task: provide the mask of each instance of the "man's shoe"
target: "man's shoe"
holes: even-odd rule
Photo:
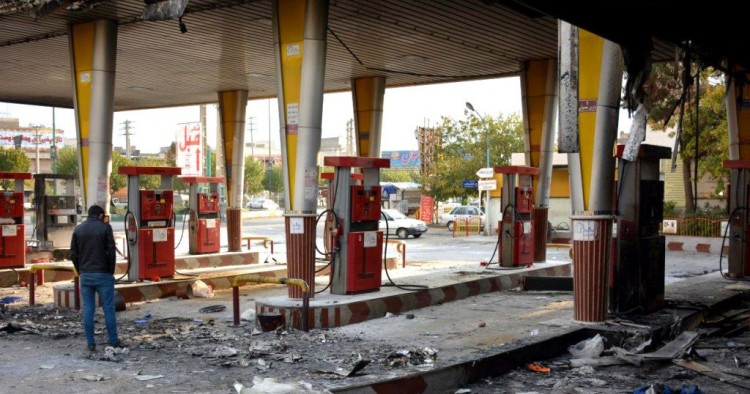
[[[127,348],[128,346],[127,344],[121,341],[119,341],[113,344],[111,344],[109,345],[115,348]]]
[[[92,345],[87,345],[87,347],[88,351],[95,352],[96,350],[96,345],[94,344]]]

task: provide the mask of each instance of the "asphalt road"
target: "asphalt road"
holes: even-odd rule
[[[496,238],[476,234],[455,237],[442,225],[432,225],[424,235],[417,239],[410,237],[406,241],[407,260],[410,264],[424,262],[436,263],[465,262],[477,262],[487,261],[492,257],[497,240]],[[715,254],[709,254],[690,252],[677,252],[667,251],[665,260],[666,270],[666,283],[670,283],[694,276],[717,271],[719,256]],[[275,242],[275,258],[280,262],[286,261],[286,243],[283,217],[247,218],[243,223],[243,235],[270,236]],[[183,231],[182,221],[178,220],[175,230],[175,239],[177,243],[176,255],[184,255],[188,253],[188,233],[187,228]],[[569,261],[568,248],[548,248],[547,260]],[[318,248],[323,249],[323,219],[317,227]],[[123,223],[115,220],[112,224],[116,236],[123,236]],[[221,240],[222,250],[227,249],[226,224],[222,224]],[[388,245],[387,256],[392,257],[397,255],[394,245]],[[261,252],[261,262],[269,255],[263,248],[255,248]],[[26,234],[31,235],[34,226],[27,223]],[[497,262],[498,258],[496,253],[492,262]],[[723,262],[726,269],[726,256]]]

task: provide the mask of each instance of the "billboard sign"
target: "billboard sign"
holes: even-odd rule
[[[0,131],[0,146],[5,147],[13,147],[19,149],[29,149],[36,148],[36,135],[35,131],[8,130],[4,129]],[[52,132],[39,132],[39,148],[43,150],[51,149],[52,144]],[[57,146],[63,145],[63,134],[59,132],[55,137]]]
[[[201,124],[198,122],[190,122],[178,124],[176,135],[176,166],[182,168],[182,175],[189,175],[198,176],[203,175],[203,161]]]
[[[419,151],[384,151],[380,154],[382,158],[386,158],[390,160],[390,168],[415,168],[420,166],[420,155]]]

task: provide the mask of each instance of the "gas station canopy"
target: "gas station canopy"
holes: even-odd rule
[[[189,0],[182,18],[183,30],[178,20],[150,21],[143,20],[145,2],[138,0],[0,0],[0,101],[66,107],[74,106],[67,25],[101,19],[112,19],[118,22],[115,103],[115,111],[216,102],[216,91],[248,90],[250,98],[277,97],[277,84],[270,1],[230,0]],[[385,75],[388,87],[406,86],[514,75],[518,74],[520,61],[557,57],[557,16],[568,17],[592,28],[599,28],[605,37],[611,29],[607,24],[627,4],[630,9],[646,2],[601,2],[622,6],[586,19],[570,12],[580,8],[563,9],[557,2],[468,0],[458,1],[343,0],[330,2],[325,81],[325,92],[348,91],[352,78]],[[675,52],[673,43],[656,40],[651,53],[657,59],[674,59]],[[649,9],[643,9],[639,16],[648,14]]]

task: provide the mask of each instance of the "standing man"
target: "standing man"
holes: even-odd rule
[[[93,204],[88,211],[88,218],[76,227],[72,236],[70,253],[73,264],[80,277],[80,285],[82,298],[83,324],[89,351],[96,351],[96,345],[94,334],[94,317],[96,306],[95,292],[97,293],[104,312],[109,344],[115,347],[123,347],[118,338],[114,301],[115,244],[111,226],[103,221],[105,212],[102,207]]]

